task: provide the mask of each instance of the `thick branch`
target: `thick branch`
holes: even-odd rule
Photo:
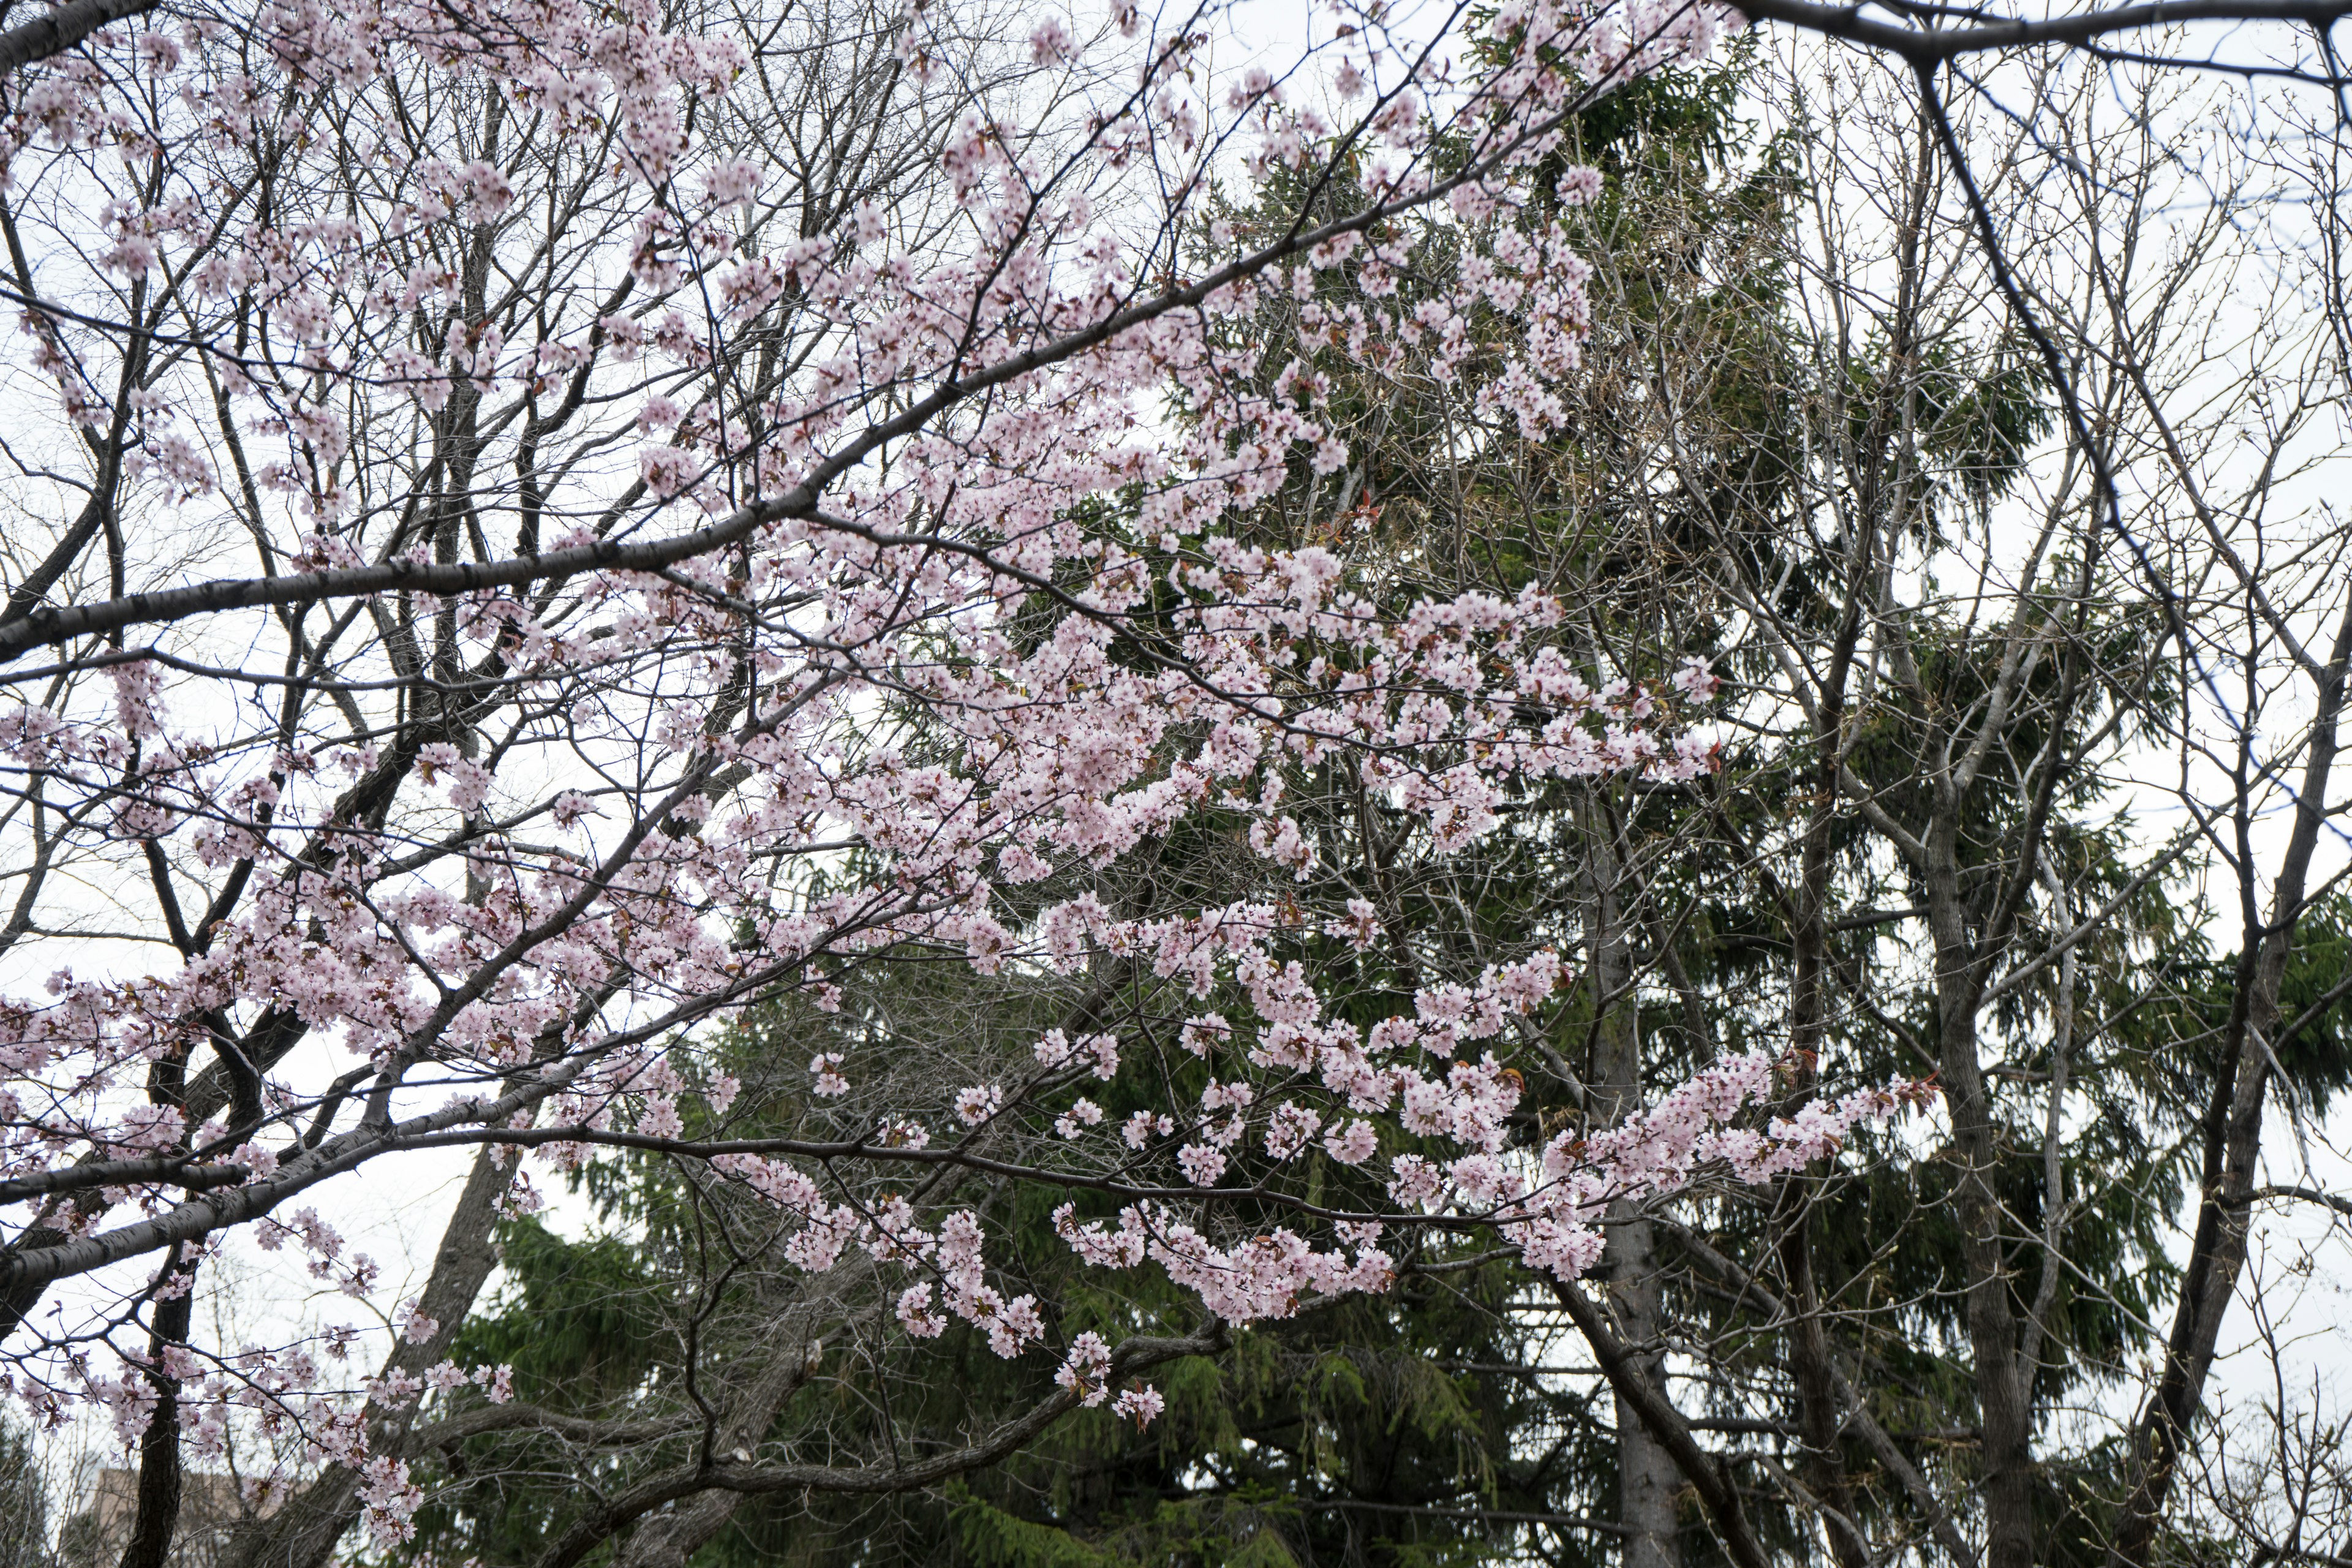
[[[814,1491],[877,1496],[920,1489],[988,1466],[1010,1455],[1078,1405],[1076,1393],[1057,1389],[1054,1395],[970,1446],[916,1463],[866,1466],[774,1465],[731,1461],[683,1467],[641,1482],[579,1521],[539,1559],[535,1568],[570,1568],[615,1532],[666,1504],[713,1489],[752,1495]],[[1136,1338],[1123,1342],[1112,1355],[1113,1379],[1185,1356],[1211,1353],[1224,1344],[1224,1327],[1220,1321],[1185,1339]],[[1765,1568],[1760,1559],[1745,1568]]]
[[[2080,46],[2117,34],[2150,30],[2200,20],[2235,22],[2280,21],[2325,31],[2352,12],[2330,0],[2205,0],[2126,5],[2042,19],[1989,22],[1964,27],[1913,27],[1874,18],[1878,7],[1822,5],[1803,0],[1741,0],[1738,9],[1753,20],[1779,22],[1819,34],[1885,50],[1917,67],[1932,65],[1964,56],[2044,44]]]
[[[110,24],[151,12],[158,7],[162,0],[75,0],[56,7],[37,19],[0,34],[0,70],[12,70],[63,53],[91,34]]]
[[[1596,1361],[1612,1390],[1633,1411],[1693,1487],[1714,1524],[1727,1553],[1741,1568],[1770,1568],[1770,1562],[1745,1518],[1736,1483],[1719,1461],[1696,1444],[1687,1422],[1665,1394],[1641,1374],[1633,1352],[1618,1340],[1597,1308],[1575,1284],[1554,1282],[1554,1293],[1594,1352]]]

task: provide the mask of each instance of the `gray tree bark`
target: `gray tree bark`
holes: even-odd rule
[[[1632,958],[1619,885],[1623,870],[1610,812],[1597,803],[1588,816],[1592,856],[1586,916],[1589,974],[1595,1011],[1592,1074],[1595,1121],[1615,1125],[1643,1104],[1643,1060]],[[1678,1468],[1622,1392],[1615,1394],[1620,1522],[1625,1527],[1622,1561],[1625,1568],[1681,1568],[1676,1499],[1683,1484]],[[1609,1310],[1635,1375],[1662,1394],[1666,1386],[1661,1307],[1661,1281],[1652,1226],[1634,1203],[1612,1205],[1602,1262]]]

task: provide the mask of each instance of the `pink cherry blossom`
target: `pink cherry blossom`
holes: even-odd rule
[[[1464,409],[1529,441],[1558,434],[1589,342],[1588,272],[1535,183],[1588,200],[1599,177],[1558,164],[1566,118],[1604,87],[1705,55],[1730,14],[1715,5],[1539,7],[1470,26],[1459,78],[1355,38],[1328,83],[1361,118],[1326,120],[1320,59],[1215,79],[1202,29],[1159,37],[1123,3],[1098,47],[1048,13],[1009,69],[1103,94],[1100,110],[1013,122],[1015,103],[957,85],[994,64],[919,7],[891,22],[880,121],[938,127],[888,191],[845,191],[808,233],[756,149],[792,140],[741,37],[667,33],[647,4],[276,0],[260,35],[107,33],[16,78],[5,168],[45,269],[14,349],[58,452],[111,441],[143,509],[131,571],[86,573],[0,630],[0,665],[52,654],[84,679],[16,681],[0,700],[10,847],[45,918],[74,884],[153,912],[118,953],[29,938],[0,1008],[0,1185],[13,1237],[41,1225],[75,1242],[11,1255],[27,1286],[79,1281],[117,1325],[142,1290],[166,1300],[229,1234],[330,1289],[369,1300],[386,1275],[331,1223],[332,1177],[452,1147],[495,1150],[499,1214],[530,1213],[548,1173],[649,1147],[763,1207],[791,1268],[875,1294],[872,1321],[922,1340],[961,1322],[1007,1358],[1057,1342],[1063,1315],[992,1263],[982,1209],[933,1172],[1081,1190],[1054,1226],[1089,1270],[1158,1268],[1216,1318],[1245,1324],[1398,1279],[1382,1226],[1480,1230],[1562,1279],[1591,1266],[1610,1203],[1801,1170],[1919,1098],[1903,1083],[1832,1095],[1774,1120],[1769,1052],[1717,1065],[1611,1130],[1528,1138],[1518,1058],[1573,979],[1555,951],[1513,951],[1410,983],[1411,1002],[1368,1024],[1298,952],[1325,934],[1367,960],[1407,957],[1408,930],[1292,785],[1339,769],[1435,864],[1507,832],[1513,811],[1565,782],[1690,782],[1717,765],[1707,668],[1601,667],[1549,593],[1411,588],[1343,525],[1280,549],[1258,521],[1305,486],[1326,497],[1362,459],[1330,406],[1341,361],[1423,393],[1465,385]],[[98,1407],[132,1441],[157,1409],[157,1376],[191,1379],[183,1421],[205,1443],[247,1419],[347,1469],[375,1541],[407,1540],[423,1497],[403,1460],[370,1450],[370,1408],[513,1390],[510,1368],[390,1370],[321,1387],[358,1330],[253,1350],[208,1394],[204,1356],[38,1337],[9,1366],[25,1398]],[[825,1136],[709,1145],[742,1087],[713,1043],[772,1002],[856,1026],[859,976],[898,962],[961,964],[1006,986],[1129,973],[1170,999],[1165,1016],[1086,1015],[982,1062],[943,1055],[893,1080],[889,1050],[798,1048],[779,1068]],[[1363,201],[1246,251],[1209,193],[1281,195],[1335,157],[1360,159]],[[1188,837],[1233,841],[1233,883],[1141,908],[1086,889]],[[1103,1333],[1071,1338],[1055,1384],[1142,1426],[1165,1407]],[[1370,1211],[1234,1217],[1325,1158],[1363,1173]],[[1412,225],[1444,225],[1460,268],[1433,300],[1409,290]],[[453,1329],[408,1301],[383,1337],[425,1346]],[[457,108],[539,126],[524,156]],[[1216,257],[1171,260],[1165,237],[1199,233]],[[1255,325],[1279,302],[1299,323],[1275,343]],[[833,40],[794,36],[821,70]],[[220,563],[250,535],[249,575]]]

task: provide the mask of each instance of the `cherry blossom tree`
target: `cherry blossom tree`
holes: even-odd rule
[[[142,1456],[131,1563],[163,1560],[184,1461],[259,1430],[307,1487],[252,1550],[315,1563],[353,1521],[397,1540],[419,1500],[396,1437],[423,1394],[506,1399],[506,1373],[444,1353],[493,1267],[487,1225],[600,1149],[662,1152],[761,1205],[797,1278],[885,1303],[881,1332],[924,1339],[954,1320],[1056,1368],[1054,1393],[964,1448],[922,1460],[762,1468],[757,1422],[603,1519],[605,1533],[712,1487],[892,1489],[983,1466],[1074,1407],[1150,1421],[1162,1398],[1141,1374],[1238,1325],[1394,1281],[1397,1232],[1478,1232],[1565,1286],[1595,1262],[1609,1206],[1718,1173],[1757,1182],[1804,1166],[1926,1091],[1863,1084],[1780,1108],[1774,1051],[1728,1058],[1612,1124],[1515,1138],[1519,1026],[1557,1005],[1572,967],[1549,947],[1505,953],[1369,1024],[1346,1017],[1296,956],[1301,942],[1381,942],[1380,904],[1318,876],[1317,835],[1284,806],[1289,779],[1335,758],[1438,857],[1506,831],[1514,799],[1563,779],[1692,780],[1715,758],[1704,664],[1604,665],[1543,593],[1396,594],[1344,541],[1265,549],[1240,525],[1283,486],[1349,467],[1303,345],[1444,379],[1479,345],[1483,406],[1530,439],[1558,427],[1588,325],[1584,266],[1549,209],[1598,188],[1559,153],[1569,118],[1641,73],[1705,55],[1729,18],[1707,4],[1519,7],[1396,24],[1379,7],[1335,12],[1287,70],[1216,68],[1222,11],[1026,18],[1016,33],[943,9],[302,4],[243,14],[102,8],[26,45],[5,101],[7,261],[25,330],[11,358],[16,568],[0,630],[9,879],[0,1140],[9,1387],[49,1420],[100,1406]],[[830,1137],[737,1135],[718,1038],[752,1006],[829,1007],[877,969],[950,962],[986,976],[1145,971],[1184,1001],[1136,1032],[1076,1015],[982,1077],[899,1082],[873,1104],[856,1048],[815,1052],[806,1093],[862,1112]],[[474,1161],[429,1280],[390,1315],[394,1348],[373,1378],[350,1371],[351,1327],[251,1345],[204,1343],[190,1306],[213,1259],[257,1249],[365,1300],[383,1282],[338,1223],[334,1194],[457,1150]],[[1056,1218],[1066,1247],[1101,1278],[1154,1268],[1195,1303],[1189,1329],[1109,1341],[1001,1278],[962,1173],[1099,1198]],[[1079,886],[1177,836],[1212,834],[1270,873],[1133,908]],[[1223,327],[1344,268],[1356,284],[1343,310],[1300,312],[1299,342],[1237,342]],[[1404,221],[1449,226],[1471,258],[1438,290],[1398,291]],[[1377,1173],[1368,1204],[1325,1204],[1282,1175],[1305,1152]],[[1299,193],[1279,233],[1237,236],[1213,197],[1234,184]],[[1114,1125],[1095,1096],[1120,1081],[1164,1087]],[[1504,349],[1463,330],[1490,311],[1519,323]]]

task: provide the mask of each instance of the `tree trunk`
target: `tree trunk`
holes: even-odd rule
[[[1596,1011],[1592,1072],[1595,1119],[1612,1125],[1640,1109],[1643,1089],[1637,1001],[1631,989],[1633,970],[1617,886],[1621,871],[1609,813],[1597,808],[1589,813],[1592,856],[1587,913],[1590,974]],[[1679,1469],[1622,1392],[1615,1395],[1620,1522],[1626,1530],[1622,1562],[1625,1568],[1680,1568],[1676,1500],[1681,1485]],[[1634,1204],[1612,1205],[1602,1262],[1610,1310],[1636,1376],[1663,1394],[1666,1385],[1661,1313],[1661,1284],[1651,1225]]]
[[[2011,1300],[2002,1216],[1995,1181],[2001,1142],[1984,1082],[1978,1046],[1978,1013],[1982,986],[1978,954],[1962,902],[1958,867],[1956,810],[1939,810],[1927,839],[1929,860],[1926,879],[1929,922],[1937,952],[1938,1074],[1951,1121],[1956,1178],[1953,1198],[1966,1273],[1964,1316],[1971,1351],[1980,1426],[1987,1568],[2031,1568],[2033,1563],[2032,1420],[2018,1364],[2018,1325]]]
[[[2326,808],[2352,653],[2352,602],[2347,603],[2322,681],[2295,805],[2295,821],[2273,890],[2267,921],[2258,920],[2251,882],[2244,887],[2245,929],[2239,984],[2206,1118],[2200,1214],[2158,1384],[2134,1433],[2134,1483],[2109,1563],[2146,1568],[2159,1525],[2248,1248],[2250,1207],[2259,1175],[2262,1124],[2284,977]],[[2241,876],[2251,876],[2249,803],[2242,779],[2238,817]]]
[[[1822,1521],[1837,1568],[1869,1568],[1869,1544],[1857,1533],[1859,1519],[1840,1448],[1844,1410],[1813,1267],[1811,1182],[1802,1174],[1782,1179],[1774,1195],[1773,1224],[1791,1321],[1788,1352],[1805,1447],[1808,1485],[1835,1516]],[[1840,753],[1825,743],[1816,782],[1816,800],[1802,843],[1799,879],[1790,916],[1791,977],[1790,1042],[1797,1067],[1788,1102],[1791,1112],[1814,1097],[1825,1031],[1824,996],[1829,971],[1827,913],[1831,871],[1832,801],[1836,798]],[[1826,681],[1822,707],[1832,734],[1844,708],[1844,686],[1859,622],[1859,592],[1850,595],[1843,630]]]
[[[164,1355],[169,1347],[185,1344],[191,1326],[194,1292],[194,1262],[175,1260],[163,1275],[168,1287],[178,1292],[154,1303],[146,1379],[156,1394],[156,1402],[140,1442],[141,1458],[132,1528],[120,1568],[164,1568],[177,1529],[183,1496],[178,1394],[180,1380],[165,1370]]]

